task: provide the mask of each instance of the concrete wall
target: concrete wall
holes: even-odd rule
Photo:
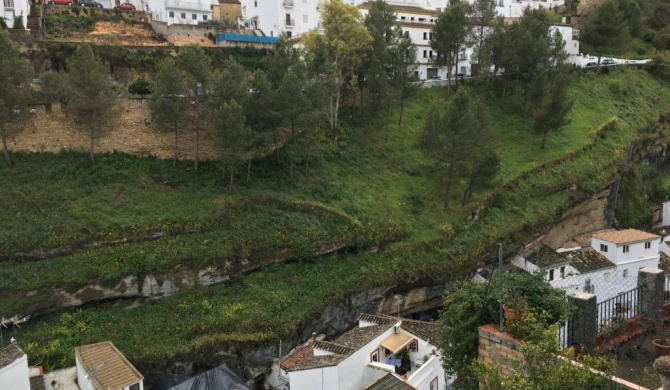
[[[0,369],[0,387],[4,389],[21,390],[30,390],[29,372],[27,355],[24,355],[10,364]]]
[[[152,20],[150,24],[156,33],[166,36],[175,35],[184,35],[205,36],[209,33],[216,34],[222,30],[216,27],[185,24],[172,24],[165,21]]]
[[[77,378],[77,382],[81,390],[97,390],[93,383],[91,379],[88,375],[83,365],[78,356],[75,355],[76,364]]]
[[[242,17],[241,4],[237,3],[219,3],[219,5],[215,6],[214,15],[215,20],[220,20],[225,21],[233,27],[238,18]]]
[[[289,373],[290,383],[290,389],[295,390],[310,390],[314,389],[327,390],[339,390],[338,375],[337,367],[325,367],[316,369],[293,372]]]

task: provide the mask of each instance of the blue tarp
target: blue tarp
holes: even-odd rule
[[[224,41],[235,42],[255,43],[266,44],[277,44],[279,41],[279,37],[253,36],[255,35],[245,35],[233,33],[225,33],[217,36],[217,44]]]

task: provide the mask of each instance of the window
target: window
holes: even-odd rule
[[[427,32],[423,32],[423,39],[426,40],[427,40],[428,34]]]
[[[431,49],[429,52],[429,57],[432,58],[433,58],[433,52]]]
[[[303,23],[308,23],[308,15],[303,15]]]
[[[427,50],[423,50],[423,58],[427,58]]]
[[[203,21],[207,21],[208,20],[208,16],[207,15],[203,15],[202,18]]]
[[[552,269],[549,271],[549,275],[548,279],[549,281],[553,281],[554,279],[554,269]]]
[[[210,8],[211,11],[215,10],[214,9],[214,5],[211,5]]]
[[[193,20],[197,20],[197,14],[192,14],[192,18]]]
[[[183,19],[187,18],[186,17],[186,13],[181,13],[180,17]]]
[[[650,249],[651,247],[651,242],[645,242],[645,249]]]
[[[418,21],[421,22],[425,22],[426,20],[426,18],[418,18]]]
[[[409,345],[409,351],[412,352],[418,352],[418,341],[417,339],[413,339]]]
[[[431,39],[433,39],[433,34],[431,31],[429,34],[429,39],[433,40]]]
[[[629,253],[629,245],[624,245],[623,248],[623,253]]]
[[[623,277],[628,277],[628,269],[624,269],[623,272]]]
[[[438,390],[438,377],[435,377],[430,383],[430,390]]]
[[[169,15],[170,18],[174,18],[174,13],[175,12],[171,11],[170,10]]]
[[[257,1],[254,1],[254,7],[257,7]]]
[[[604,244],[600,244],[600,251],[603,252],[607,252],[608,250],[608,246]]]
[[[565,266],[561,266],[563,267],[560,267],[560,276],[561,278],[565,278]]]
[[[413,21],[416,19],[413,17],[410,18],[412,22]]]
[[[584,292],[591,293],[595,292],[594,291],[594,286],[591,281],[590,279],[586,279],[584,287]]]
[[[407,19],[406,18],[405,16],[401,16],[401,18],[399,18],[403,21]]]
[[[378,350],[374,350],[370,355],[370,362],[379,362],[379,350],[377,349]]]
[[[286,31],[287,37],[287,38],[291,38],[292,36],[292,32],[290,31]]]
[[[14,7],[14,3],[13,0],[4,0],[4,7],[7,8],[12,8]]]

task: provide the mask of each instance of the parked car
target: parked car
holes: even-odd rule
[[[48,4],[65,5],[71,6],[73,4],[73,0],[49,0],[48,3]]]
[[[598,63],[596,62],[589,62],[585,64],[585,67],[597,67],[598,65]]]
[[[102,4],[97,2],[93,0],[80,0],[79,5],[85,7],[104,8]]]
[[[601,63],[603,66],[616,65],[617,63],[617,61],[613,59],[603,59]]]
[[[136,10],[136,6],[130,3],[124,3],[115,7],[115,9],[122,10],[130,10],[128,11]]]

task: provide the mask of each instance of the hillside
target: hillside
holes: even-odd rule
[[[670,89],[642,71],[624,70],[606,75],[579,75],[570,92],[576,99],[571,122],[562,132],[549,137],[547,150],[540,150],[540,135],[530,134],[525,112],[496,92],[486,98],[498,136],[502,166],[497,188],[477,196],[472,203],[443,212],[441,179],[427,168],[431,161],[416,143],[426,112],[445,102],[443,89],[421,89],[408,103],[402,127],[393,125],[398,112],[393,111],[388,123],[345,124],[346,131],[321,164],[303,167],[295,185],[268,163],[257,163],[251,183],[229,192],[215,161],[206,163],[195,173],[187,161],[173,169],[168,161],[119,154],[104,155],[94,167],[88,165],[84,154],[76,152],[53,154],[19,153],[14,168],[0,167],[0,178],[8,188],[0,196],[3,205],[0,216],[6,227],[0,235],[0,249],[5,257],[19,252],[32,254],[67,247],[71,252],[33,261],[4,260],[0,272],[0,313],[24,314],[59,288],[72,292],[93,282],[111,286],[127,276],[171,271],[177,265],[194,269],[266,258],[268,254],[288,253],[303,261],[282,263],[216,286],[187,288],[165,299],[113,304],[41,317],[20,329],[21,344],[32,359],[52,368],[71,364],[73,346],[103,339],[112,340],[138,367],[151,367],[154,360],[183,358],[223,348],[229,344],[253,346],[294,335],[332,303],[372,287],[423,285],[451,280],[465,273],[497,241],[518,242],[552,223],[576,192],[593,193],[608,184],[618,174],[627,150],[639,132],[667,112]],[[401,241],[374,253],[357,251],[311,261],[310,257],[319,248],[341,244],[361,251],[385,240]],[[138,241],[87,247],[87,242],[139,237]],[[389,143],[384,143],[385,126],[390,126]],[[165,235],[156,239],[142,239],[157,232]]]

